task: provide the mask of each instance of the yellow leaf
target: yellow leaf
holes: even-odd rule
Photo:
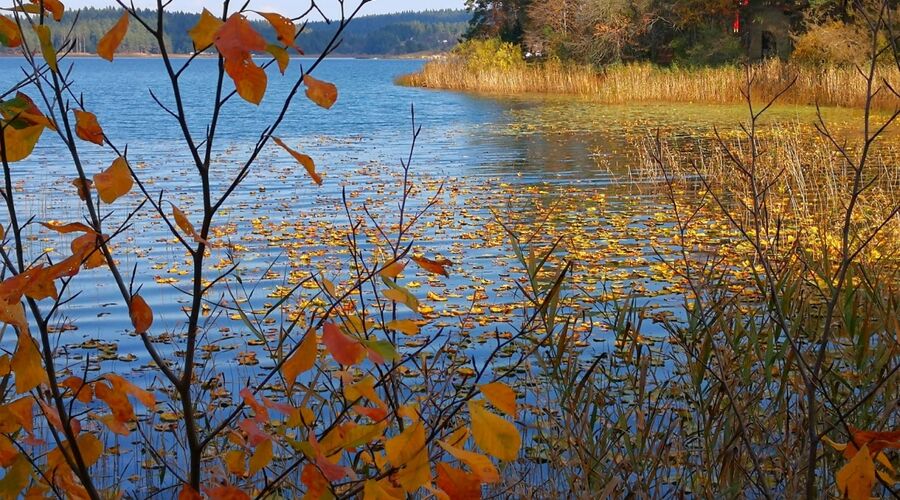
[[[334,84],[318,80],[306,74],[303,79],[307,88],[305,93],[309,99],[321,107],[329,109],[334,105],[338,97],[338,90]]]
[[[395,288],[391,288],[383,292],[383,295],[387,298],[395,302],[401,303],[405,305],[414,312],[418,312],[419,305],[418,301],[414,295],[406,289],[395,284]]]
[[[297,376],[307,371],[313,367],[317,356],[317,336],[315,332],[310,329],[297,349],[282,365],[281,371],[289,390],[292,388],[296,380]]]
[[[512,423],[486,410],[482,401],[469,401],[468,406],[471,418],[472,434],[477,445],[488,454],[504,461],[513,461],[517,458],[521,444],[521,437],[518,431]]]
[[[254,475],[272,462],[273,456],[273,444],[271,439],[267,439],[257,446],[249,462],[249,475]]]
[[[19,455],[10,465],[6,472],[4,477],[0,481],[0,498],[14,499],[19,498],[22,491],[28,484],[31,479],[32,469],[31,463],[25,456]],[[0,439],[6,440],[5,436]]]
[[[464,450],[442,441],[438,441],[438,444],[446,451],[469,467],[472,471],[482,482],[489,483],[498,482],[500,478],[497,470],[494,466],[489,457],[481,454]]]
[[[28,157],[33,151],[45,127],[39,124],[18,129],[12,126],[5,126],[3,130],[5,148],[1,152],[6,161],[10,163],[20,161]]]
[[[394,488],[386,480],[377,481],[373,479],[370,479],[365,482],[363,494],[363,500],[402,500],[406,498],[406,495]]]
[[[418,325],[415,321],[411,320],[392,320],[386,324],[386,328],[390,330],[394,330],[409,335],[415,335],[419,333],[420,329]]]
[[[412,493],[423,485],[430,482],[431,478],[430,464],[426,446],[425,428],[421,421],[417,419],[413,425],[407,428],[400,434],[386,441],[384,445],[387,457],[393,467],[403,467],[396,475],[397,481],[407,493]]]
[[[836,480],[839,493],[842,497],[851,500],[869,500],[875,481],[875,465],[870,455],[869,450],[867,445],[863,445],[853,458],[838,471],[836,475]]]
[[[120,197],[128,193],[131,189],[133,185],[133,180],[126,161],[123,157],[118,157],[108,169],[94,176],[93,181],[101,199],[105,203],[110,204]]]
[[[19,329],[18,338],[18,346],[12,358],[10,365],[12,371],[15,375],[16,392],[20,394],[29,391],[48,381],[48,376],[42,364],[42,359],[39,351],[34,341],[26,329]]]
[[[198,22],[188,33],[193,42],[195,51],[201,51],[213,45],[216,35],[218,31],[224,23],[210,12],[204,8],[202,13]]]
[[[286,145],[283,141],[276,137],[273,137],[273,141],[288,152],[296,160],[305,168],[309,176],[313,179],[316,184],[320,185],[324,182],[322,178],[315,170],[315,164],[311,157],[296,151]]]
[[[193,225],[188,218],[185,213],[176,206],[170,203],[172,207],[172,213],[177,226],[186,234],[191,237],[197,242],[209,245],[209,242],[203,239],[196,231]]]
[[[50,27],[46,25],[32,25],[33,29],[37,35],[40,43],[42,54],[49,68],[54,72],[58,72],[57,59],[57,54],[52,44]]]
[[[281,74],[284,75],[290,61],[289,55],[286,49],[272,44],[268,44],[265,50],[271,54],[278,64],[279,69]]]
[[[512,389],[502,382],[494,382],[480,386],[481,392],[485,395],[489,402],[509,416],[516,418],[517,414],[516,395]]]
[[[225,462],[228,472],[239,476],[243,476],[247,474],[246,461],[246,454],[240,450],[230,450],[225,453],[223,458]]]
[[[296,27],[290,19],[276,13],[256,12],[261,16],[265,18],[272,26],[276,33],[278,41],[282,43],[283,45],[296,48],[294,40],[296,36]]]
[[[404,262],[396,261],[386,266],[381,270],[380,274],[382,277],[394,279],[404,270],[406,263]]]
[[[126,35],[129,24],[129,13],[125,11],[117,22],[98,42],[96,50],[99,56],[109,61],[113,60],[114,54]]]

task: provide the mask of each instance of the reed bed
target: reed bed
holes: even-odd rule
[[[635,102],[671,102],[728,104],[745,102],[740,89],[746,87],[747,70],[754,74],[753,94],[756,99],[770,99],[796,78],[794,85],[778,102],[785,104],[860,107],[865,104],[865,80],[856,68],[832,66],[821,67],[803,66],[774,60],[748,67],[730,66],[702,68],[660,67],[645,62],[612,66],[599,70],[589,66],[567,65],[555,62],[524,64],[510,68],[477,68],[458,56],[428,62],[420,72],[402,76],[397,80],[400,85],[451,90],[506,94],[537,93],[578,95],[592,98],[604,103],[617,104]],[[890,82],[894,86],[900,85],[900,70],[895,66],[879,67],[879,80]],[[874,106],[881,109],[895,109],[898,105],[898,99],[886,91],[874,97]]]

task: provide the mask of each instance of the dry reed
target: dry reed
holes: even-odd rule
[[[590,97],[605,103],[654,102],[671,102],[724,104],[745,102],[739,90],[746,86],[748,68],[734,66],[699,68],[662,68],[646,63],[638,63],[608,67],[599,71],[591,67],[553,63],[529,64],[507,69],[474,69],[460,58],[451,58],[428,62],[420,72],[399,77],[398,83],[402,85],[453,90],[508,94],[537,93],[570,94]],[[856,68],[834,66],[821,68],[791,64],[775,60],[748,67],[754,74],[753,97],[762,100],[770,99],[796,78],[793,88],[778,102],[785,104],[860,107],[864,106],[865,81]],[[874,100],[875,107],[892,110],[898,106],[898,98],[883,91]],[[879,69],[881,78],[896,87],[900,84],[900,70],[890,65]]]

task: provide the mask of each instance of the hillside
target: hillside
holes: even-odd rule
[[[345,55],[374,56],[396,56],[416,53],[445,51],[452,47],[465,30],[468,22],[468,14],[462,10],[439,10],[433,11],[375,15],[357,18],[345,31],[342,44],[335,53]],[[121,15],[121,10],[112,8],[86,8],[80,10],[77,25],[71,30],[76,52],[91,53],[95,51],[96,43]],[[167,14],[166,31],[172,53],[190,53],[193,49],[187,32],[198,20],[199,14],[194,13],[172,12]],[[298,39],[298,44],[309,54],[317,54],[324,48],[336,29],[336,23],[310,22]],[[132,22],[128,33],[119,50],[124,53],[155,53],[154,41],[136,22]],[[68,32],[75,18],[74,12],[69,12],[63,20],[62,27],[54,30],[54,45],[59,46],[62,42],[62,34]],[[264,22],[256,22],[256,28],[269,39],[275,38],[270,26]],[[151,11],[140,11],[149,18]],[[33,39],[32,33],[28,33],[29,38]]]

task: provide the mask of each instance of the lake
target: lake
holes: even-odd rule
[[[419,298],[421,317],[428,321],[423,334],[400,337],[407,348],[423,346],[435,331],[453,331],[455,345],[467,353],[454,359],[456,369],[488,351],[492,340],[513,330],[525,302],[517,289],[523,278],[501,223],[545,246],[561,237],[561,256],[577,262],[571,285],[579,299],[566,305],[569,314],[599,319],[579,323],[576,333],[586,361],[611,350],[615,340],[603,319],[615,314],[615,303],[633,300],[662,316],[678,314],[684,292],[659,261],[679,249],[665,198],[656,187],[658,180],[639,175],[641,144],[656,129],[678,148],[707,148],[715,127],[730,137],[747,114],[743,107],[657,104],[609,106],[578,98],[527,96],[509,98],[398,87],[393,79],[422,67],[422,60],[326,60],[314,76],[337,84],[341,94],[333,110],[320,109],[302,97],[295,101],[277,135],[294,148],[313,157],[325,183],[317,187],[296,162],[274,144],[266,148],[253,171],[215,223],[207,279],[237,263],[241,280],[217,284],[209,294],[210,305],[242,303],[247,310],[260,311],[276,303],[287,291],[310,276],[323,277],[340,287],[350,279],[346,234],[350,223],[361,223],[359,245],[366,251],[375,250],[379,234],[368,213],[386,229],[394,225],[402,170],[412,140],[411,107],[422,130],[412,156],[410,210],[424,208],[434,194],[434,205],[415,225],[413,251],[451,260],[450,278],[435,277],[410,264],[400,281]],[[112,64],[95,58],[73,59],[74,94],[84,96],[86,109],[95,113],[113,143],[128,147],[128,156],[151,192],[176,205],[199,224],[199,185],[190,181],[194,168],[174,120],[154,103],[149,88],[164,102],[171,102],[161,61],[149,58],[119,58]],[[116,285],[102,269],[82,272],[75,281],[92,284],[63,306],[56,327],[61,332],[57,358],[80,370],[86,357],[89,370],[130,374],[152,382],[158,375],[133,328]],[[145,207],[134,219],[114,252],[122,270],[137,269],[136,286],[154,311],[153,334],[164,357],[179,357],[187,296],[179,289],[191,282],[189,259],[158,216]],[[13,181],[25,216],[41,221],[77,222],[86,215],[71,183],[73,169],[59,153],[60,141],[47,131],[31,158],[14,165]],[[240,315],[229,309],[207,314],[203,341],[205,374],[228,372],[233,394],[272,363],[263,355],[255,357],[262,344]],[[213,190],[223,190],[289,90],[290,78],[271,73],[267,97],[259,108],[233,98],[220,128],[213,163]],[[203,134],[213,96],[216,61],[199,58],[181,80],[193,133]],[[55,260],[68,256],[68,238],[31,224],[26,230],[32,259],[45,252]],[[811,130],[815,109],[783,107],[774,109],[765,125]],[[116,156],[109,148],[80,143],[88,176],[106,168]],[[21,76],[21,59],[0,58],[0,89],[10,88]],[[115,204],[107,228],[122,220],[141,200],[136,190]],[[709,220],[704,235],[726,244],[730,234],[721,221]],[[286,304],[286,316],[316,297],[315,287],[302,287],[299,297]],[[840,129],[860,112],[828,109],[824,113]],[[657,352],[666,334],[661,327],[650,325],[642,333]],[[259,333],[268,338],[278,332],[276,321],[261,323]],[[293,75],[310,60],[299,59],[288,70]],[[16,341],[8,334],[1,344],[10,350]],[[497,364],[515,353],[506,349]]]
[[[607,106],[576,98],[534,96],[503,98],[394,86],[396,76],[418,70],[423,61],[333,59],[322,64],[317,77],[334,82],[341,91],[337,105],[327,112],[300,98],[295,101],[278,133],[289,145],[312,156],[325,176],[324,186],[316,187],[297,164],[275,145],[266,148],[257,167],[217,225],[221,237],[241,242],[239,259],[247,276],[263,272],[275,257],[279,261],[265,281],[270,299],[278,296],[277,286],[287,286],[318,271],[339,284],[348,265],[344,252],[331,252],[330,245],[343,243],[339,229],[348,227],[340,191],[345,188],[356,217],[362,217],[362,203],[387,217],[395,210],[400,160],[408,156],[411,139],[411,106],[422,131],[413,154],[412,169],[419,207],[443,183],[445,188],[437,206],[422,221],[415,250],[445,256],[457,263],[450,280],[429,279],[421,272],[412,281],[412,290],[424,298],[431,291],[447,301],[422,301],[435,309],[426,315],[445,325],[473,310],[481,312],[464,324],[479,334],[507,321],[518,300],[511,293],[519,270],[510,264],[511,249],[495,217],[527,223],[553,212],[552,229],[542,236],[568,233],[568,251],[593,269],[579,276],[588,292],[611,299],[638,285],[642,301],[680,301],[667,291],[668,282],[649,277],[648,270],[658,259],[645,231],[657,227],[663,199],[651,190],[646,193],[630,174],[642,139],[658,128],[675,139],[688,142],[708,136],[714,126],[733,131],[747,113],[741,106],[663,105]],[[120,58],[113,64],[94,58],[74,59],[75,94],[84,96],[86,109],[95,113],[113,143],[128,146],[129,157],[155,194],[159,190],[189,215],[201,213],[195,204],[199,186],[184,181],[192,167],[175,121],[154,103],[149,88],[167,103],[167,82],[160,59]],[[138,338],[125,334],[132,328],[112,280],[99,279],[96,286],[62,309],[72,320],[63,338],[75,360],[99,345],[110,343],[102,369],[125,370],[145,364]],[[123,269],[137,268],[145,278],[143,295],[154,308],[157,326],[176,325],[187,298],[173,287],[188,281],[186,259],[159,219],[143,211],[126,237],[133,251],[119,256]],[[15,165],[14,179],[29,213],[39,220],[77,221],[85,212],[70,183],[72,168],[57,158],[58,138],[45,134],[32,157]],[[272,73],[267,97],[259,108],[234,98],[221,125],[215,165],[219,190],[239,166],[230,159],[249,150],[288,89],[289,78]],[[215,60],[199,58],[181,80],[194,134],[203,132],[212,100]],[[30,227],[35,252],[46,250],[51,257],[62,258],[67,250],[66,238]],[[107,167],[115,156],[109,149],[85,144],[82,153],[89,175]],[[773,121],[801,126],[816,119],[812,108],[776,108]],[[0,58],[0,89],[8,89],[22,76],[17,58]],[[859,113],[826,109],[828,115],[844,120]],[[216,324],[231,335],[242,328],[239,321],[230,327]],[[662,229],[653,243],[665,246],[666,231]],[[310,60],[294,60],[291,72]],[[116,368],[121,359],[136,363]],[[139,198],[133,192],[129,200],[133,207]],[[112,220],[125,214],[119,207]]]

